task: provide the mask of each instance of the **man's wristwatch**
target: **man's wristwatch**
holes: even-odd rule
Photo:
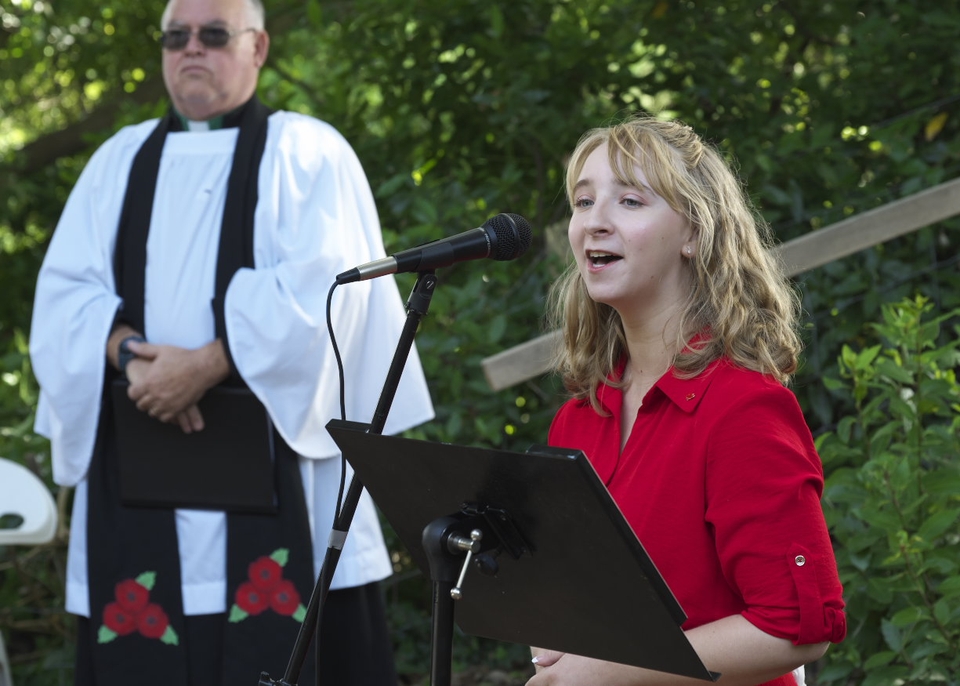
[[[118,346],[118,367],[121,373],[125,374],[128,363],[136,357],[135,353],[129,349],[129,342],[145,343],[146,341],[143,337],[136,335],[132,335],[123,339]]]

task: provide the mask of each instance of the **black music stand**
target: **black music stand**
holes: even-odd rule
[[[457,625],[468,634],[566,652],[711,681],[720,676],[707,670],[680,628],[686,616],[582,451],[536,447],[525,453],[457,446],[368,433],[369,424],[333,420],[326,427],[423,573],[434,583],[432,686],[449,685],[454,611]]]

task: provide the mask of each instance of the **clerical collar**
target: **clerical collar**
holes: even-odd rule
[[[201,132],[212,131],[224,128],[235,128],[239,126],[241,117],[248,102],[223,115],[204,121],[198,121],[190,120],[175,109],[174,113],[180,125],[180,131]]]

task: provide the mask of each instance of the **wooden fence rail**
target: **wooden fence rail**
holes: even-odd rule
[[[960,177],[851,217],[783,244],[777,248],[785,266],[788,275],[792,277],[846,256],[960,214]],[[548,372],[551,354],[559,340],[559,331],[553,331],[484,359],[481,364],[488,383],[493,390],[501,390]]]

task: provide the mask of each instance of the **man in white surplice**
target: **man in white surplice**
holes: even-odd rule
[[[365,175],[351,147],[332,126],[308,116],[280,111],[270,114],[258,177],[259,198],[254,212],[254,268],[239,269],[230,280],[223,309],[227,340],[216,338],[212,300],[221,221],[238,128],[216,128],[223,117],[252,99],[269,44],[259,0],[171,0],[164,15],[163,77],[182,128],[168,133],[160,159],[147,246],[143,304],[144,332],[123,323],[113,264],[118,225],[133,157],[157,125],[156,119],[122,129],[96,151],[74,188],[50,244],[38,280],[30,346],[33,365],[42,390],[35,428],[50,438],[55,478],[58,484],[76,487],[67,572],[67,610],[99,624],[89,605],[86,520],[89,475],[107,366],[124,367],[137,408],[188,432],[204,429],[196,400],[235,369],[266,408],[280,435],[297,454],[313,536],[314,574],[318,573],[327,545],[340,479],[339,450],[324,428],[328,420],[340,416],[337,367],[326,329],[326,296],[336,274],[384,255],[377,212]],[[404,306],[392,277],[339,287],[333,303],[333,328],[344,356],[348,420],[370,421],[404,320]],[[176,510],[184,616],[228,613],[225,567],[226,516],[218,511]],[[363,495],[332,584],[334,590],[364,585],[384,579],[392,570],[372,501]],[[398,432],[433,418],[433,409],[416,353],[410,355],[385,431]],[[121,341],[128,359],[119,359]]]

